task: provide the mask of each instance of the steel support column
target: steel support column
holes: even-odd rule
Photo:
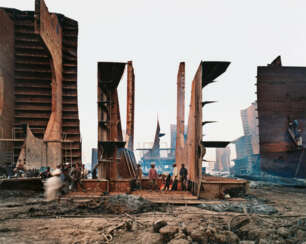
[[[184,126],[185,108],[185,63],[181,62],[179,66],[179,68],[177,76],[177,123],[176,144],[176,163],[178,168],[180,169],[182,163],[187,163],[185,162],[184,143],[184,132],[185,124]]]

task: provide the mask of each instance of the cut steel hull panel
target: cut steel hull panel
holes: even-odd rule
[[[202,180],[202,161],[204,156],[206,152],[206,149],[202,141],[203,129],[203,125],[208,122],[202,121],[203,117],[202,116],[203,104],[204,102],[202,98],[202,89],[210,83],[214,82],[215,77],[216,78],[226,71],[230,63],[231,62],[210,62],[202,61],[199,66],[193,79],[192,84],[190,107],[188,121],[188,127],[187,140],[184,149],[186,157],[186,165],[188,169],[189,173],[189,178],[193,183],[193,187],[192,191],[199,196],[200,194],[200,188]],[[178,106],[178,114],[181,112],[182,108]]]
[[[15,101],[14,94],[14,76],[15,64],[14,47],[15,45],[14,40],[14,35],[15,29],[14,22],[10,18],[6,11],[0,8],[0,19],[1,25],[6,28],[0,28],[0,128],[2,128],[0,131],[0,138],[12,138],[12,129],[14,125],[14,105]],[[0,152],[13,152],[13,143],[0,143]]]
[[[301,151],[295,151],[291,152],[281,152],[269,153],[265,153],[260,157],[261,169],[266,172],[272,175],[293,178],[291,177],[305,178],[306,164],[305,165],[306,158],[306,154]]]
[[[117,88],[124,72],[126,63],[100,62],[98,64],[98,145],[98,174],[99,178],[112,179],[127,178],[131,178],[135,177],[136,161],[132,151],[125,150],[125,141],[123,141],[118,94]],[[134,120],[132,115],[134,110],[133,93],[133,84],[129,83],[128,85],[130,89],[127,98],[130,103],[127,107],[127,114],[129,122],[128,126],[131,140],[133,137]],[[128,82],[133,82],[134,80],[132,67],[129,67],[128,78]],[[132,65],[131,61],[128,65]]]
[[[79,122],[77,92],[77,42],[78,26],[77,22],[66,17],[60,14],[49,14],[46,8],[41,8],[42,1],[37,1],[36,4],[37,19],[41,15],[45,17],[36,25],[38,27],[44,23],[48,32],[43,41],[42,34],[38,29],[35,33],[35,18],[33,11],[21,11],[14,9],[2,8],[10,18],[14,24],[14,37],[15,41],[13,55],[14,53],[15,69],[13,74],[15,86],[13,94],[15,99],[14,110],[12,113],[14,117],[13,127],[18,127],[15,132],[15,138],[24,140],[25,134],[22,128],[24,124],[28,124],[33,132],[34,136],[41,139],[46,136],[46,132],[51,115],[57,105],[57,112],[59,116],[55,117],[56,124],[61,125],[54,130],[58,140],[69,140],[69,143],[63,142],[58,151],[60,157],[60,161],[71,162],[81,161],[81,148]],[[55,76],[56,72],[62,86],[58,87],[58,91],[52,90],[52,80]],[[53,66],[59,66],[57,73],[52,66],[51,52],[57,52],[53,58],[59,53],[62,53]],[[22,142],[15,142],[14,147],[15,163],[20,152]],[[58,28],[52,33],[48,16],[54,20],[58,19]],[[60,42],[52,40],[53,37],[61,28],[62,34],[60,38]],[[48,42],[49,48],[46,47]]]
[[[266,67],[258,67],[257,76],[257,99],[258,107],[259,135],[260,153],[261,157],[260,161],[261,169],[266,172],[273,175],[289,177],[295,177],[306,178],[306,161],[305,154],[302,155],[305,146],[306,134],[306,98],[305,94],[306,86],[306,67],[284,67],[280,65],[270,65]],[[297,148],[293,140],[288,132],[289,122],[298,120],[298,129],[301,129],[300,133],[303,140],[303,144],[301,148]]]

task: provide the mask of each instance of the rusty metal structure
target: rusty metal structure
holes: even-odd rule
[[[50,13],[43,0],[35,0],[35,11],[22,11],[14,9],[0,8],[0,19],[1,23],[0,32],[0,68],[1,72],[0,91],[0,104],[2,111],[0,115],[0,126],[5,133],[1,134],[1,138],[13,138],[12,143],[6,148],[1,147],[0,150],[13,151],[15,163],[22,150],[23,140],[26,136],[25,129],[27,124],[34,136],[44,141],[47,145],[48,164],[52,167],[59,163],[66,162],[76,162],[81,161],[81,141],[80,136],[77,91],[77,59],[78,25],[76,21],[59,14]]]
[[[181,168],[181,164],[185,163],[184,145],[185,143],[184,137],[185,123],[185,64],[186,63],[182,62],[179,64],[179,68],[177,76],[177,120],[176,147],[175,153],[176,163],[178,168]]]
[[[200,197],[200,194],[202,182],[202,164],[203,158],[206,152],[206,147],[224,147],[230,142],[203,141],[202,137],[203,133],[203,126],[210,121],[203,121],[203,114],[202,109],[204,105],[210,103],[203,101],[202,90],[204,88],[209,84],[215,81],[216,78],[225,72],[230,63],[228,62],[204,62],[202,61],[199,66],[192,82],[191,98],[188,122],[188,127],[187,140],[184,147],[184,151],[186,162],[186,166],[189,171],[189,177],[192,184],[192,192]],[[181,94],[181,82],[178,82],[178,90]],[[178,115],[181,114],[182,106],[178,106]],[[181,67],[180,66],[179,72],[180,74]],[[177,135],[181,132],[177,131]]]
[[[273,175],[288,177],[295,177],[306,178],[306,157],[305,153],[306,127],[306,99],[305,95],[306,83],[306,67],[290,67],[282,66],[281,59],[279,56],[270,65],[257,67],[257,97],[258,109],[259,131],[260,159],[260,165],[262,170]],[[294,129],[292,124],[295,121],[298,121]],[[299,146],[298,139],[301,143]]]
[[[126,138],[125,136],[126,144],[126,148],[131,151],[134,151],[134,128],[135,108],[135,76],[132,61],[128,61],[127,66],[127,110],[126,131]]]
[[[132,62],[125,63],[103,62],[99,62],[98,65],[98,172],[99,178],[110,180],[134,178],[136,173],[136,160],[133,151],[127,149],[133,149],[134,127],[134,104],[135,82],[135,77]],[[128,82],[127,89],[127,134],[128,144],[126,149],[125,146],[126,142],[123,139],[117,88],[125,70],[126,64],[128,67],[127,77]]]

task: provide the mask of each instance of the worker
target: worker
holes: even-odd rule
[[[87,177],[89,173],[87,169],[86,169],[84,164],[82,164],[81,177],[83,179],[87,179]]]
[[[76,191],[78,186],[79,184],[81,188],[83,190],[81,191],[86,191],[84,186],[82,182],[81,181],[81,171],[78,163],[77,162],[74,166],[73,164],[73,168],[71,172],[72,185],[71,189],[73,190],[71,191]]]
[[[52,175],[52,177],[48,178],[44,185],[45,187],[45,197],[47,201],[51,201],[57,199],[55,198],[59,197],[59,192],[63,184],[61,179],[60,177],[62,173],[61,168],[60,170],[60,165],[57,165],[57,168],[51,173]]]
[[[176,191],[177,190],[178,178],[178,170],[175,163],[173,165],[173,183],[171,191],[172,189],[172,191]]]
[[[302,131],[301,129],[297,129],[296,135],[294,136],[296,136],[295,141],[296,139],[296,143],[299,149],[302,149],[303,147],[303,142],[302,137],[301,135]]]
[[[151,167],[151,169],[149,171],[149,178],[151,181],[152,187],[151,191],[152,190],[156,188],[156,182],[158,178],[158,176],[157,172],[155,168],[155,166],[152,162]]]
[[[50,167],[49,166],[46,168],[47,169],[40,173],[40,175],[41,179],[44,180],[50,178],[52,176],[50,171]]]
[[[142,187],[141,183],[142,177],[142,169],[140,164],[137,164],[136,175],[136,182],[137,186],[141,191]]]
[[[187,169],[186,169],[184,164],[182,164],[181,167],[180,171],[179,175],[180,173],[181,186],[183,191],[187,190],[186,189],[186,185],[188,172]]]
[[[17,177],[24,177],[26,170],[25,163],[26,165],[25,160],[18,159],[18,161],[14,170],[15,173]]]
[[[299,126],[298,120],[295,119],[292,124],[292,125],[295,135],[297,134],[298,124]]]
[[[170,187],[171,179],[171,175],[169,172],[166,177],[164,189],[163,187],[163,191],[169,191]]]
[[[71,179],[69,171],[70,171],[69,163],[63,163],[61,169],[62,170],[61,179],[63,183],[63,185],[61,189],[62,193],[62,195],[67,194],[69,192],[69,188],[72,182],[72,179]]]
[[[92,172],[92,179],[97,179],[97,169],[95,166]]]

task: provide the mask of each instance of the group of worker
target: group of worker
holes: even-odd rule
[[[184,164],[182,164],[180,170],[178,170],[177,166],[174,162],[173,167],[172,178],[170,173],[159,175],[158,174],[155,168],[155,164],[153,162],[149,171],[149,179],[151,183],[151,189],[152,191],[157,189],[157,181],[161,176],[164,185],[162,189],[160,190],[165,191],[177,191],[178,189],[178,183],[180,179],[180,181],[182,190],[185,191],[187,188],[186,183],[187,185],[187,180],[188,170],[186,169]],[[136,183],[140,189],[142,188],[141,184],[142,176],[142,172],[141,165],[139,164],[137,165],[136,176]],[[170,190],[170,188],[172,182],[172,186]]]
[[[49,166],[45,171],[40,174],[42,179],[45,180],[45,193],[47,201],[53,200],[61,193],[66,193],[70,190],[73,191],[77,191],[78,186],[83,190],[81,191],[86,191],[81,179],[87,178],[88,172],[84,165],[80,166],[81,164],[77,163],[72,166],[72,168],[67,165],[57,165],[56,169],[51,172]]]
[[[80,166],[82,164],[76,163],[71,168],[70,165],[58,165],[55,170],[51,172],[48,166],[45,171],[40,174],[41,178],[45,181],[45,194],[48,201],[56,199],[60,193],[66,193],[70,190],[75,192],[79,187],[82,191],[86,191],[81,179],[86,179],[89,172],[85,169],[84,165]],[[183,163],[180,169],[174,163],[173,166],[172,178],[170,173],[158,175],[158,174],[155,168],[155,164],[151,164],[151,167],[149,171],[149,178],[151,185],[151,190],[159,190],[158,187],[157,180],[161,177],[163,184],[162,191],[178,191],[178,183],[180,180],[181,186],[181,190],[185,191],[187,188],[187,178],[188,172]],[[136,183],[141,190],[142,188],[142,172],[141,165],[138,163],[136,173]]]

